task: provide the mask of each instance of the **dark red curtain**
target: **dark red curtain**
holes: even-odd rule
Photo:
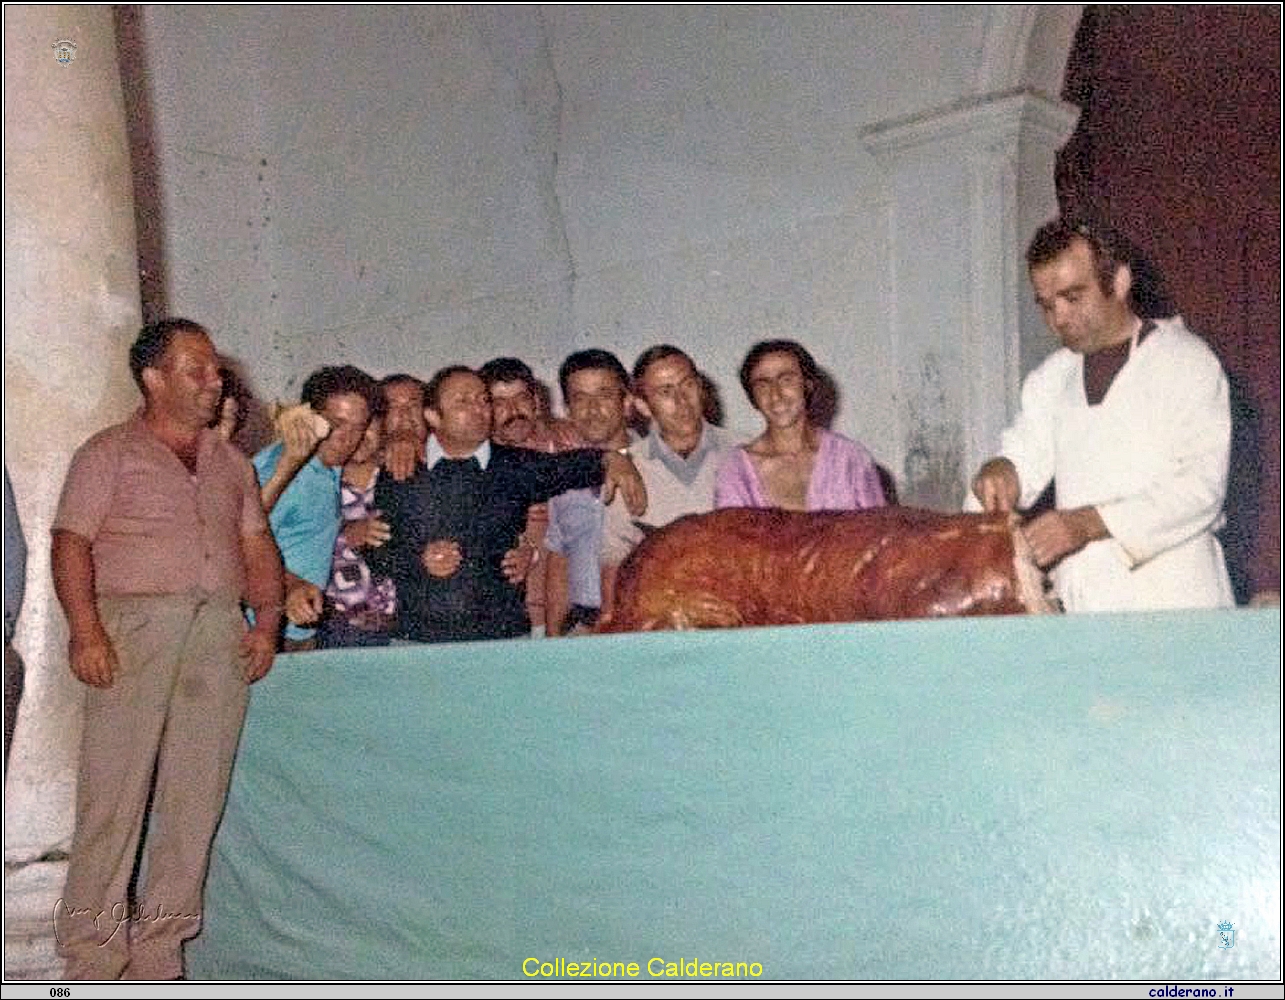
[[[1059,158],[1059,199],[1064,211],[1089,208],[1129,236],[1158,266],[1189,327],[1203,335],[1222,360],[1232,384],[1235,437],[1224,541],[1238,596],[1280,587],[1280,335],[1281,331],[1280,188],[1280,7],[1087,6],[1069,60],[1063,97],[1083,109],[1077,129]]]

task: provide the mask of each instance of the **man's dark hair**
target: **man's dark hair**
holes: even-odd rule
[[[567,357],[559,368],[558,379],[564,402],[569,402],[569,394],[568,385],[570,376],[583,370],[607,370],[618,378],[622,389],[627,392],[630,384],[629,374],[616,356],[608,351],[600,349],[586,349],[574,353]]]
[[[530,367],[519,359],[511,357],[498,357],[487,362],[476,372],[489,390],[495,383],[518,381],[523,382],[534,396],[539,393],[539,385]]]
[[[381,404],[382,394],[378,392],[376,381],[367,373],[351,365],[322,367],[310,374],[302,387],[301,402],[308,404],[315,410],[320,411],[331,397],[342,394],[356,394],[366,401],[369,412],[374,415]]]
[[[752,346],[739,369],[740,382],[750,402],[754,403],[751,381],[751,375],[755,367],[765,356],[775,353],[789,354],[797,360],[805,385],[805,400],[810,402],[820,381],[820,371],[813,357],[803,346],[792,340],[784,339],[777,339],[758,342]]]
[[[632,372],[634,385],[636,391],[648,369],[654,364],[669,357],[680,357],[688,361],[694,372],[696,367],[690,356],[680,349],[672,345],[666,344],[660,344],[647,349],[636,359]]]
[[[414,386],[422,395],[425,389],[425,383],[420,379],[410,374],[400,372],[387,375],[380,379],[377,384],[381,392],[392,386],[405,384]]]
[[[479,374],[466,365],[451,365],[438,370],[427,383],[424,390],[424,407],[440,411],[440,394],[443,383],[452,376],[460,373]]]
[[[199,324],[183,318],[172,318],[154,322],[142,328],[131,346],[129,354],[129,363],[131,374],[139,389],[146,397],[146,389],[142,377],[143,369],[151,367],[157,367],[173,339],[178,334],[184,332],[192,332],[208,336],[208,332]]]
[[[377,386],[381,409],[378,415],[382,416],[386,413],[388,408],[387,389],[394,386],[403,385],[410,385],[416,390],[420,398],[420,408],[424,408],[426,396],[426,384],[420,379],[407,373],[394,373],[384,377],[378,381]]]
[[[1050,263],[1068,249],[1076,239],[1084,240],[1092,252],[1096,276],[1102,293],[1109,298],[1113,293],[1115,276],[1120,266],[1128,267],[1131,275],[1130,306],[1137,315],[1143,318],[1162,318],[1174,315],[1177,311],[1164,286],[1163,278],[1154,264],[1140,249],[1118,230],[1089,216],[1063,216],[1050,221],[1037,230],[1025,252],[1028,269]]]

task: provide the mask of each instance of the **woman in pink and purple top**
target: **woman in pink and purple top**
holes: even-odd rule
[[[791,340],[770,340],[753,345],[740,368],[740,381],[753,405],[763,415],[767,426],[762,435],[731,452],[716,477],[715,507],[772,507],[807,511],[860,509],[884,505],[885,499],[873,458],[861,444],[815,425],[808,409],[820,380],[816,362],[805,348]]]

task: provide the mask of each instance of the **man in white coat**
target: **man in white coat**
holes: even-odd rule
[[[1180,317],[1146,319],[1134,283],[1137,258],[1124,240],[1104,228],[1057,219],[1038,230],[1026,254],[1035,299],[1063,346],[1025,379],[1017,421],[1002,435],[1001,455],[984,463],[973,481],[973,493],[986,511],[1010,511],[1030,506],[1053,480],[1056,484],[1057,508],[1035,517],[1023,529],[1038,563],[1051,571],[1057,592],[1067,611],[1113,611],[1228,606],[1235,603],[1221,548],[1213,533],[1220,525],[1227,480],[1231,429],[1228,382],[1218,360],[1204,342],[1186,329]]]

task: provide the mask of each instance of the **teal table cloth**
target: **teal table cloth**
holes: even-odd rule
[[[617,979],[652,982],[777,979],[1280,979],[1280,611],[1236,611],[943,620],[421,646],[284,655],[254,692],[208,880],[204,932],[188,946],[189,977],[209,979]]]

